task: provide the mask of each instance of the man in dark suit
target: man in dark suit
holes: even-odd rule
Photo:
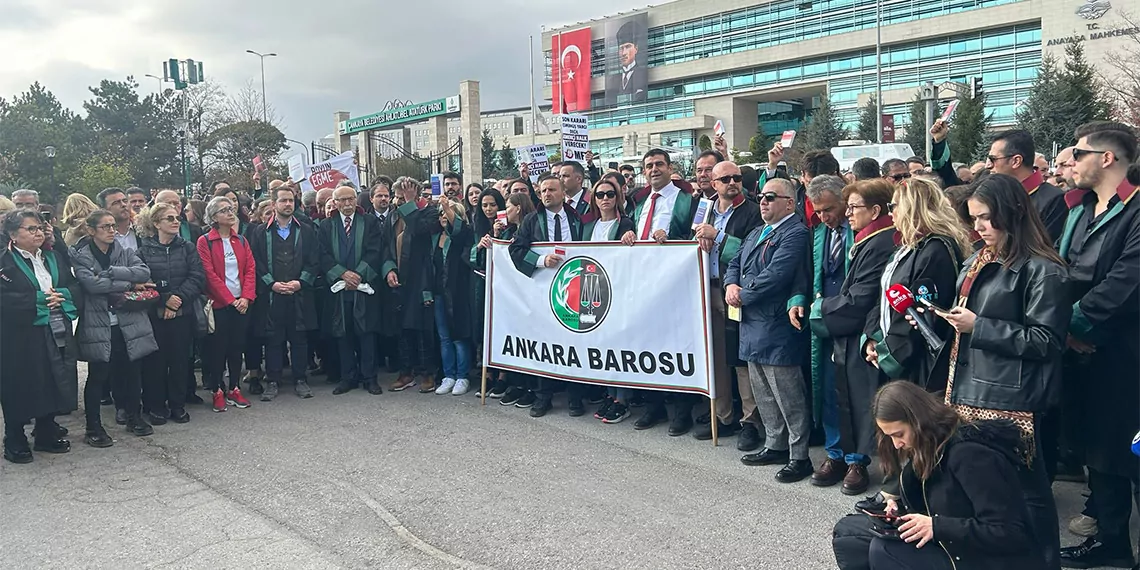
[[[339,186],[332,195],[337,209],[321,226],[318,237],[321,247],[321,260],[320,269],[330,286],[339,288],[333,295],[334,301],[321,319],[328,335],[336,339],[340,358],[340,382],[334,390],[334,395],[346,393],[362,383],[373,394],[383,393],[378,383],[375,357],[376,343],[375,336],[380,320],[380,305],[376,293],[384,285],[379,272],[382,261],[382,239],[380,227],[374,216],[364,214],[357,206],[357,192],[350,186]]]
[[[718,162],[707,175],[718,197],[709,214],[709,220],[696,226],[694,236],[711,256],[710,273],[711,279],[710,296],[715,309],[712,314],[712,333],[715,358],[713,368],[717,393],[716,414],[719,422],[718,435],[729,436],[744,428],[737,448],[743,451],[754,451],[760,444],[759,423],[746,364],[739,359],[739,329],[737,321],[727,319],[722,280],[747,235],[755,228],[763,223],[757,203],[746,200],[742,192],[743,177],[740,168],[734,162]],[[741,402],[741,424],[736,421],[732,395],[734,386],[732,379],[734,371]],[[711,423],[700,423],[693,432],[697,439],[712,439]]]
[[[676,183],[672,180],[673,168],[669,154],[662,149],[652,149],[643,156],[643,173],[650,185],[634,194],[631,201],[633,205],[632,216],[635,224],[637,240],[663,243],[668,240],[693,240],[693,222],[699,201],[693,194],[692,188],[682,181]],[[669,428],[669,435],[678,436],[689,432],[693,427],[692,408],[695,403],[695,395],[677,394],[672,397],[675,404],[675,414]],[[650,392],[647,398],[649,402],[643,415],[634,424],[635,429],[642,430],[650,428],[668,418],[664,402],[665,392]]]
[[[795,188],[789,180],[773,178],[761,191],[760,211],[765,224],[748,235],[725,275],[725,303],[741,308],[740,341],[740,357],[747,362],[758,410],[766,432],[766,446],[761,452],[741,457],[746,465],[785,465],[775,476],[778,482],[795,482],[810,476],[813,470],[808,453],[810,417],[801,367],[804,348],[801,335],[785,317],[786,300],[792,295],[796,275],[807,253],[808,231],[802,220],[796,215]]]
[[[530,278],[537,271],[558,268],[564,261],[561,256],[553,253],[543,255],[531,247],[534,242],[565,242],[582,240],[582,227],[579,214],[565,203],[566,193],[561,179],[547,173],[537,181],[542,205],[522,221],[513,241],[509,247],[509,252],[516,269]],[[535,393],[537,398],[530,411],[531,417],[543,417],[552,407],[551,398],[556,381],[540,377]],[[567,387],[570,416],[575,417],[583,415],[585,410],[582,400],[583,385],[571,382]]]
[[[586,170],[580,162],[568,160],[560,163],[556,170],[552,171],[561,179],[566,195],[565,204],[576,212],[581,219],[589,210],[589,193],[583,189],[586,178]]]
[[[631,19],[620,27],[615,36],[621,68],[619,73],[608,74],[606,87],[607,99],[614,98],[616,103],[642,102],[646,100],[648,83],[647,70],[644,60],[644,55],[639,59],[639,49],[645,32],[635,19]]]

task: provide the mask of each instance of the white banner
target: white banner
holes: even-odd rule
[[[341,180],[347,179],[354,183],[359,191],[360,183],[359,171],[351,151],[347,151],[325,161],[309,165],[302,165],[302,172],[299,179],[292,171],[296,166],[292,160],[290,164],[290,175],[301,183],[302,191],[315,190],[320,190],[325,188],[334,189]]]
[[[632,247],[616,243],[560,243],[557,248],[565,248],[564,263],[557,268],[539,268],[530,278],[518,271],[512,262],[506,242],[495,241],[488,261],[484,361],[487,366],[561,380],[624,387],[698,393],[715,397],[711,367],[711,320],[706,256],[696,243],[638,244]],[[554,244],[544,243],[534,246],[540,254],[554,253]]]
[[[586,154],[589,150],[589,141],[588,120],[585,115],[573,114],[562,114],[561,133],[562,155],[563,160],[572,160],[584,164],[586,163]]]

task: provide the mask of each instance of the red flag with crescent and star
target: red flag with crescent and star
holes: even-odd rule
[[[552,104],[554,114],[575,113],[589,110],[591,106],[591,31],[589,27],[557,34],[551,37],[552,49],[552,66],[551,70]]]

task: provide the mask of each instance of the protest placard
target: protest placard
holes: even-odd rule
[[[562,160],[572,160],[584,164],[586,160],[586,154],[589,150],[588,118],[584,115],[572,114],[562,114],[561,126]]]

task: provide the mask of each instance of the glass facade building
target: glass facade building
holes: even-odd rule
[[[996,127],[1013,123],[1017,103],[1026,97],[1041,61],[1042,48],[1040,19],[1027,23],[984,29],[953,31],[909,41],[892,41],[882,46],[882,90],[916,89],[927,81],[968,83],[971,77],[982,77],[988,108]],[[662,82],[650,80],[647,102],[628,106],[606,106],[603,92],[592,93],[590,128],[604,128],[697,116],[695,100],[712,95],[824,83],[841,120],[852,130],[858,125],[859,95],[876,92],[876,54],[874,43],[864,48],[801,59],[788,59],[752,68],[710,69],[707,74]],[[782,0],[648,28],[648,67],[653,68],[875,28],[875,0]],[[882,26],[1014,3],[1024,0],[882,0]],[[812,112],[799,101],[758,102],[757,117],[765,132],[771,135],[797,126]],[[603,38],[592,40],[592,77],[603,77],[607,55]],[[895,125],[907,124],[910,103],[886,104],[881,112],[895,115]],[[546,79],[549,86],[550,52],[546,52]],[[818,102],[818,96],[811,99],[813,108]]]

